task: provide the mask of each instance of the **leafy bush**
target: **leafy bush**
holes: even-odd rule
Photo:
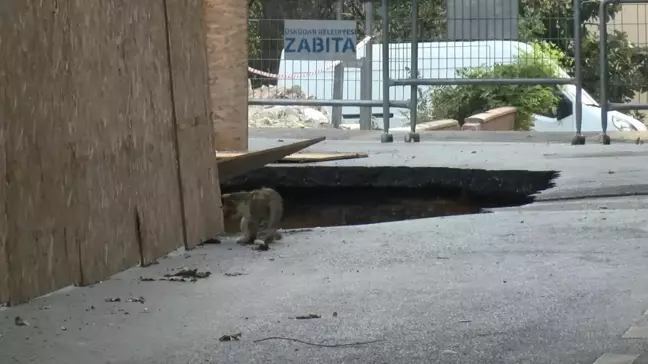
[[[430,88],[429,95],[425,100],[430,100],[431,106],[418,108],[430,111],[430,115],[421,115],[420,119],[455,119],[461,122],[467,117],[493,108],[505,106],[513,106],[517,108],[517,113],[515,124],[515,130],[530,130],[533,126],[533,114],[545,114],[555,112],[559,99],[557,95],[558,88],[554,86],[538,85],[460,85],[456,86],[443,86]],[[471,78],[535,78],[566,77],[566,74],[559,74],[559,64],[567,62],[565,54],[556,47],[548,43],[533,43],[531,51],[520,51],[514,62],[507,64],[496,64],[491,67],[462,69],[458,70],[458,77]]]

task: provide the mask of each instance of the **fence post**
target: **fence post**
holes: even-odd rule
[[[393,81],[390,79],[389,58],[389,0],[382,0],[381,16],[382,20],[381,34],[382,38],[382,94],[383,98],[382,102],[383,108],[383,134],[381,134],[381,143],[389,143],[393,142],[393,135],[389,134],[390,114],[390,87]]]
[[[370,37],[365,47],[365,55],[361,71],[361,100],[371,100],[373,95],[372,86],[373,64],[373,4],[371,0],[364,0],[365,24],[365,36]],[[372,123],[372,107],[362,107],[360,111],[360,119],[359,121],[361,130],[371,130],[373,126]]]
[[[581,143],[581,140],[584,141],[581,131],[582,131],[582,72],[581,49],[581,32],[582,26],[580,18],[581,8],[581,0],[573,0],[573,6],[574,46],[574,54],[575,70],[574,74],[576,86],[575,105],[574,115],[576,124],[576,134],[572,142],[572,144],[576,145]]]
[[[340,62],[334,69],[333,92],[333,100],[342,100],[343,96],[344,72],[344,63]],[[341,124],[342,120],[342,106],[332,106],[332,124],[334,128],[339,128]]]
[[[410,54],[411,60],[410,68],[411,72],[410,78],[417,79],[419,75],[418,72],[418,0],[412,0],[411,9],[411,24],[412,28],[411,33]],[[420,137],[416,132],[418,104],[418,85],[412,83],[411,87],[410,104],[410,133],[406,135],[405,140],[407,142],[420,142]]]
[[[344,72],[344,62],[339,62],[334,69],[333,92],[333,100],[342,100],[343,96]],[[341,124],[342,120],[342,106],[332,106],[332,124],[334,128],[339,128]],[[336,20],[342,20],[343,4],[343,0],[338,0],[336,6]]]

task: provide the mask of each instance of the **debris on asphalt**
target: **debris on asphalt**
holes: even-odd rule
[[[131,297],[126,300],[126,302],[137,303],[141,303],[143,304],[145,302],[145,298],[141,296],[137,297]]]
[[[321,318],[321,315],[313,313],[308,313],[310,314],[297,316],[296,315],[295,319],[299,319],[303,320],[304,319],[317,319]]]
[[[246,275],[246,273],[238,272],[227,272],[223,274],[228,277],[234,277],[239,276]]]
[[[335,317],[339,316],[338,315],[338,313],[337,312],[333,312],[332,316]]]
[[[14,320],[15,325],[18,326],[30,326],[30,325],[27,321],[23,320],[20,316],[16,316]]]
[[[139,277],[139,280],[145,282],[157,281],[156,280],[155,278],[145,277]]]
[[[113,298],[107,298],[106,297],[105,302],[121,302],[121,298],[117,297]]]
[[[66,327],[62,326],[61,325],[61,329],[60,327],[61,331],[67,331]]]
[[[219,341],[223,342],[230,341],[239,341],[242,335],[242,333],[238,333],[234,334],[226,334],[220,337],[219,340]]]
[[[187,282],[188,280],[183,278],[170,276],[172,277],[165,277],[158,279],[161,281],[180,282]],[[195,278],[190,281],[194,282],[198,280]]]
[[[291,341],[313,346],[334,348],[335,347],[345,347],[363,345],[381,342],[385,340],[380,339],[376,340],[364,341],[348,343],[332,344],[324,344],[314,343],[294,338],[284,337],[274,336],[276,337],[269,337],[261,339],[255,340],[252,342],[257,343],[270,340],[280,340]]]
[[[172,274],[165,274],[164,277],[169,278],[174,277],[189,278],[193,278],[200,279],[209,277],[212,273],[208,271],[200,271],[196,268],[181,268],[179,271]]]
[[[39,308],[41,310],[48,310],[52,307],[50,305],[46,305]]]

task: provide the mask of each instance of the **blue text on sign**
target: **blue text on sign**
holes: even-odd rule
[[[298,52],[299,53],[320,53],[324,52],[329,53],[333,51],[337,53],[356,52],[353,40],[351,38],[335,37],[321,37],[303,38],[297,43],[295,37],[285,37],[285,52],[290,53]]]

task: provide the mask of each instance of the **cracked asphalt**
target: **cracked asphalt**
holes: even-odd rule
[[[534,161],[520,164],[559,166],[565,173],[545,195],[554,197],[521,207],[495,209],[490,213],[288,232],[270,251],[262,252],[236,245],[230,237],[219,244],[174,253],[155,266],[133,268],[93,287],[71,287],[23,305],[0,310],[0,364],[9,363],[371,363],[464,363],[468,364],[521,363],[648,364],[648,197],[640,196],[596,198],[596,188],[608,188],[621,193],[646,181],[644,149],[624,150],[632,145],[588,146],[584,149],[560,148],[553,151],[568,158],[543,158],[545,145],[529,144],[529,148],[542,149]],[[212,271],[212,276],[195,282],[141,281],[140,277],[159,277],[184,266]],[[318,344],[344,344],[375,340],[380,342],[345,347],[325,347],[278,339],[254,342],[269,337],[285,337]],[[626,154],[601,158],[578,158],[578,164],[569,153],[610,153],[618,150]],[[578,170],[582,175],[584,193],[576,199],[560,200],[560,193],[578,191]],[[485,155],[497,156],[504,146],[483,146]],[[240,341],[219,342],[221,335],[241,333]],[[16,315],[27,321],[30,326],[15,326]],[[131,296],[146,298],[144,303],[125,302]],[[322,317],[310,319],[294,318],[313,313]],[[106,302],[106,298],[118,298],[121,302]],[[456,148],[474,148],[463,143]],[[505,165],[513,159],[501,157]]]

